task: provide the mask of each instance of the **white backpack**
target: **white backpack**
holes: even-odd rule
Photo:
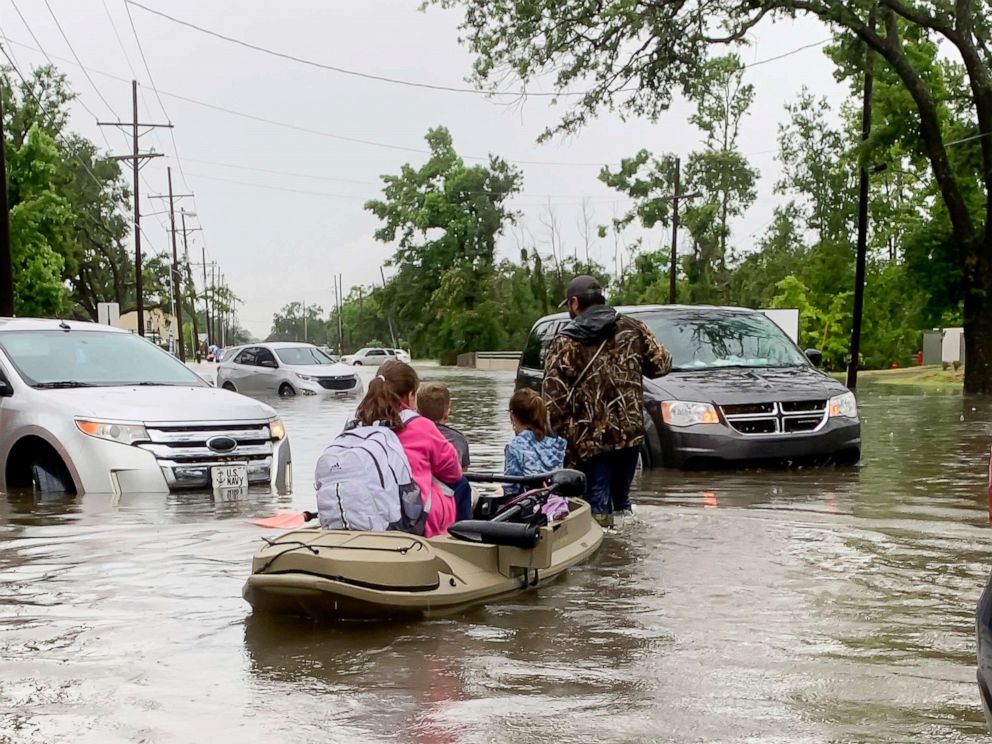
[[[385,422],[369,426],[357,425],[352,422],[324,451],[318,460],[315,472],[315,484],[320,525],[322,529],[365,531],[400,530],[422,536],[430,509],[430,493],[425,504],[418,486],[413,479],[409,462],[396,434]],[[416,413],[407,409],[401,413],[404,425],[416,417]]]

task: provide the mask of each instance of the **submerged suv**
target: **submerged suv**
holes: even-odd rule
[[[776,324],[759,311],[731,307],[666,305],[618,307],[619,311],[643,322],[672,354],[672,372],[663,378],[644,380],[646,439],[641,458],[647,467],[708,467],[724,464],[759,464],[813,462],[856,463],[860,458],[860,424],[855,397],[844,385],[818,370],[819,351],[802,352]],[[570,321],[566,312],[540,318],[532,329],[518,366],[516,386],[541,390],[547,348],[556,334]]]
[[[291,486],[290,448],[283,425],[271,407],[227,390],[216,389],[168,353],[127,331],[87,322],[0,318],[0,490],[32,486],[41,490],[117,493],[166,492],[180,489],[264,485],[283,491]]]

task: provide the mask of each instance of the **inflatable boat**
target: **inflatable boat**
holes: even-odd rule
[[[603,530],[592,517],[588,503],[573,497],[585,491],[583,474],[568,470],[546,475],[546,486],[512,499],[481,499],[475,510],[478,518],[455,523],[446,535],[428,539],[399,531],[378,532],[308,529],[293,530],[271,540],[252,557],[252,573],[244,586],[243,595],[257,613],[305,616],[321,619],[380,619],[439,616],[455,613],[486,601],[541,586],[593,555],[603,540]],[[568,516],[548,522],[541,510],[552,494],[567,498]],[[470,479],[507,482],[508,477],[475,475]],[[509,481],[532,484],[534,478]]]

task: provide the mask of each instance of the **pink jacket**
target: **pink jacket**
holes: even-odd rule
[[[431,494],[432,503],[425,530],[426,538],[445,533],[456,520],[456,506],[453,496],[444,494],[433,479],[452,484],[462,479],[462,472],[457,451],[443,436],[432,421],[422,416],[417,416],[396,433],[409,461],[413,477],[420,489],[425,501],[427,494]]]

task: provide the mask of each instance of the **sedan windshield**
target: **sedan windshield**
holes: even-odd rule
[[[808,364],[806,358],[776,324],[761,313],[750,314],[718,312],[704,311],[638,313],[635,317],[645,322],[661,343],[671,352],[673,370],[699,370],[726,367],[770,367],[803,366]]]
[[[305,366],[334,364],[333,360],[318,348],[314,347],[293,347],[289,348],[282,348],[273,350],[283,364]]]
[[[18,331],[0,332],[0,346],[27,384],[42,388],[58,388],[104,386],[149,385],[206,386],[205,382],[185,365],[151,343],[132,334],[100,331]]]

